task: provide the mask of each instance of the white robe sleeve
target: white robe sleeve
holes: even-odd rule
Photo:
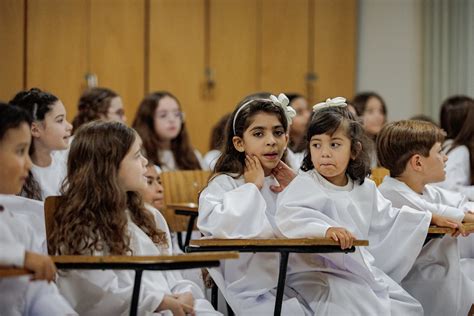
[[[0,232],[0,265],[5,266],[10,266],[23,267],[25,258],[25,253],[26,249],[22,244],[18,243],[4,242],[3,237],[5,232]]]
[[[398,283],[403,279],[410,270],[419,254],[426,238],[431,220],[431,213],[419,211],[406,206],[399,209],[393,207],[389,200],[385,199],[372,181],[375,202],[373,214],[370,225],[369,236],[369,250],[373,255],[375,260],[374,265],[382,270]]]
[[[247,183],[239,186],[236,180],[227,175],[220,175],[213,179],[200,195],[199,202],[199,215],[197,223],[198,228],[204,235],[216,238],[269,238],[274,236],[273,229],[266,215],[266,211],[267,205],[259,189],[252,183]]]
[[[417,194],[416,192],[394,188],[389,186],[389,181],[383,182],[379,188],[384,197],[391,201],[394,207],[400,208],[405,205],[420,211],[428,211],[434,214],[447,217],[457,221],[462,221],[464,217],[464,213],[462,209],[445,204],[438,203],[434,203],[427,201]],[[452,192],[451,197],[459,196],[459,194]],[[444,192],[449,193],[448,191],[444,190]]]
[[[314,180],[305,174],[301,174],[296,177],[286,188],[283,192],[280,193],[277,202],[277,210],[275,218],[278,233],[281,237],[292,238],[319,237],[325,237],[327,229],[333,226],[340,227],[341,225],[321,211],[332,213],[337,219],[337,211],[328,196],[314,184]]]

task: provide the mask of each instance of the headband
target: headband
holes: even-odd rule
[[[328,98],[325,102],[317,103],[317,104],[313,106],[313,112],[316,112],[320,110],[325,108],[336,107],[345,107],[347,106],[346,99],[342,97],[337,97],[332,99]]]
[[[274,105],[279,107],[283,109],[286,118],[288,122],[288,125],[290,125],[292,121],[292,118],[296,116],[296,112],[292,107],[287,104],[289,104],[289,100],[285,94],[281,93],[280,93],[278,97],[274,96],[275,95],[270,95],[270,100],[273,104]],[[237,111],[234,117],[232,126],[233,128],[234,135],[236,135],[235,126],[236,120],[241,110],[254,101],[259,99],[253,99],[244,103]]]

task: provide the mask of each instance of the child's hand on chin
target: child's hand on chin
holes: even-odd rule
[[[284,162],[280,160],[278,164],[272,171],[273,176],[275,177],[279,184],[278,186],[274,185],[270,186],[270,188],[273,192],[278,193],[284,190],[295,177],[296,177],[296,173],[287,165]]]
[[[263,168],[260,162],[256,156],[252,156],[246,155],[245,162],[244,174],[244,178],[246,183],[254,183],[257,187],[260,190],[263,186],[265,177]]]

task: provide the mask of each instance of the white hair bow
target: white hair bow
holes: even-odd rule
[[[313,106],[313,112],[315,112],[322,109],[332,107],[343,107],[347,106],[346,99],[342,97],[337,97],[332,99],[328,98],[325,102],[317,103],[317,104]]]
[[[274,105],[276,105],[282,108],[283,109],[289,125],[292,121],[292,118],[296,116],[296,111],[290,106],[289,105],[289,100],[285,94],[281,93],[280,93],[278,97],[274,96],[275,95],[270,95],[270,99]]]

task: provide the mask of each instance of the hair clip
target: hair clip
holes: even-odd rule
[[[285,116],[287,120],[289,126],[292,122],[292,118],[296,116],[296,111],[290,106],[289,105],[289,101],[288,97],[284,94],[280,93],[278,97],[274,96],[275,95],[270,95],[270,99],[274,105],[281,107],[284,110]]]
[[[346,99],[342,97],[335,97],[337,98],[332,98],[334,99],[328,98],[325,102],[317,103],[317,104],[313,106],[313,112],[315,112],[325,108],[334,107],[345,107],[347,106]]]

